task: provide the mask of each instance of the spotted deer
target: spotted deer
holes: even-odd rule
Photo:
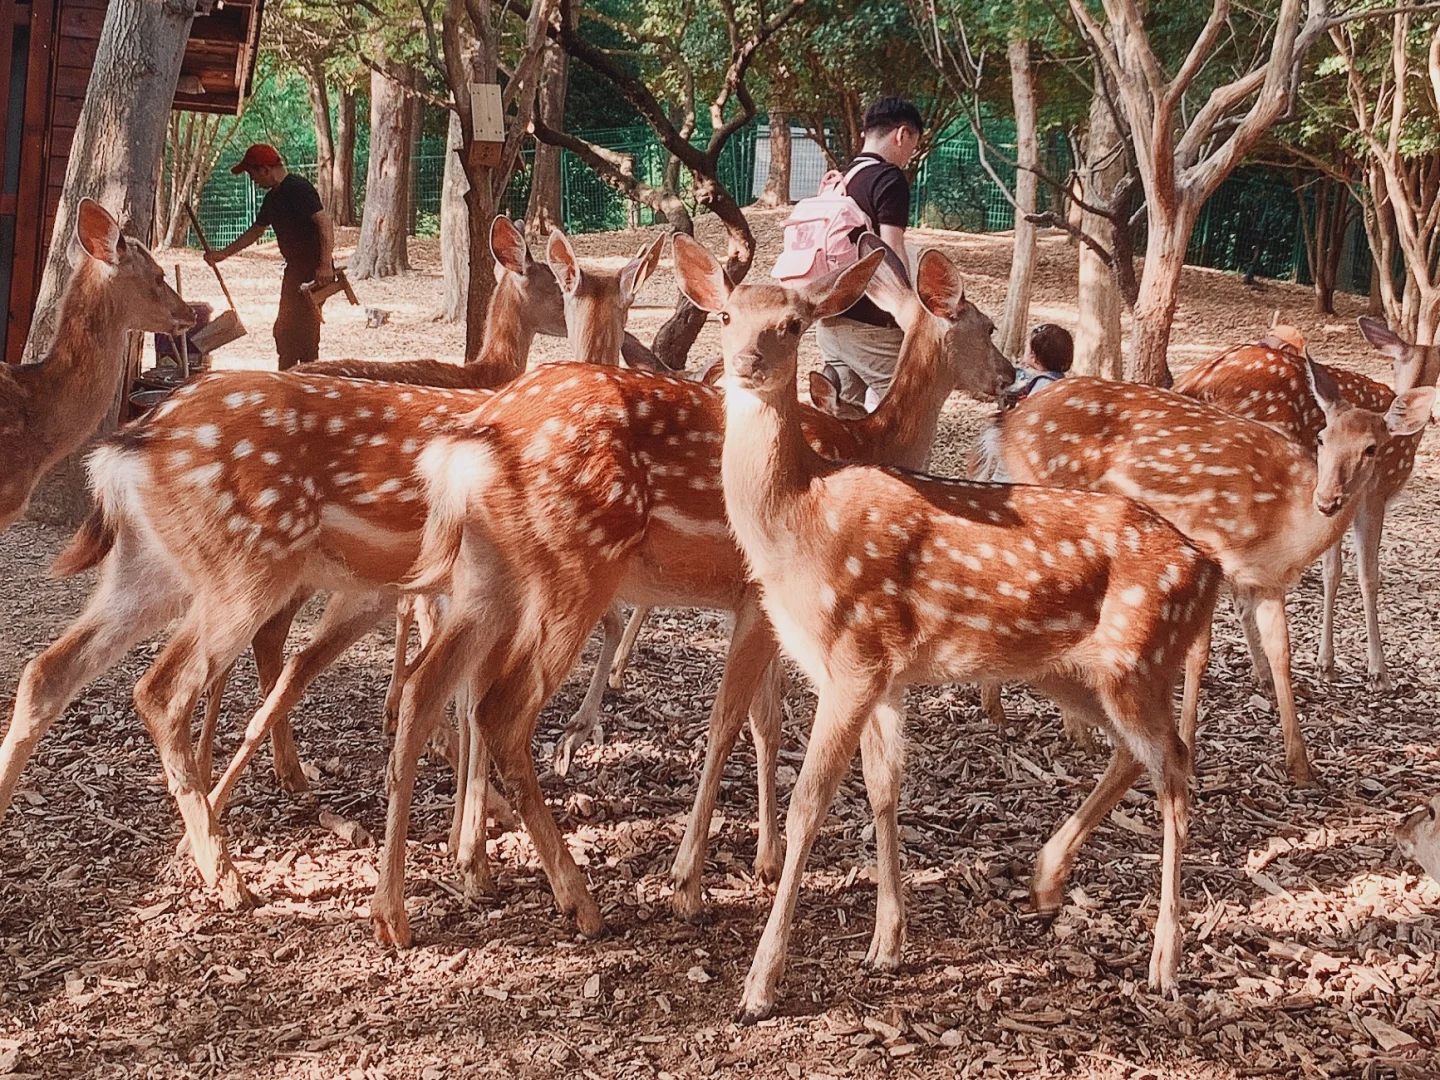
[[[590,370],[571,379],[554,368],[540,368],[506,387],[467,420],[472,433],[435,440],[423,463],[429,509],[416,587],[447,581],[455,604],[406,684],[387,784],[391,801],[371,917],[378,940],[404,946],[412,938],[404,907],[404,862],[411,796],[419,751],[454,688],[472,679],[478,706],[471,714],[529,831],[560,906],[586,934],[598,932],[603,922],[540,794],[530,749],[538,712],[568,670],[594,619],[617,596],[630,603],[717,608],[736,612],[725,670],[712,708],[705,762],[695,802],[672,872],[674,910],[685,919],[699,915],[705,847],[726,760],[750,708],[759,764],[760,824],[756,872],[772,881],[781,867],[774,774],[779,743],[776,644],[731,536],[721,493],[719,449],[723,436],[723,394],[709,385],[641,372]],[[990,340],[994,325],[964,297],[958,270],[938,251],[922,255],[916,294],[889,260],[877,271],[881,251],[871,251],[860,264],[874,276],[869,295],[907,328],[894,385],[875,413],[850,424],[797,404],[814,451],[836,459],[881,460],[918,468],[928,459],[942,405],[954,388],[993,399],[1014,373]],[[800,301],[780,285],[746,286],[755,303],[777,309]],[[719,265],[695,241],[681,235],[673,243],[687,258]],[[799,335],[799,318],[772,331]]]
[[[1440,881],[1440,794],[1431,798],[1428,803],[1410,814],[1396,827],[1395,836],[1401,854],[1418,862],[1435,880]]]
[[[41,363],[16,367],[0,364],[0,519],[1,533],[22,515],[36,485],[54,465],[84,444],[112,407],[125,374],[127,331],[182,333],[193,321],[193,313],[166,281],[165,275],[148,250],[136,239],[123,235],[117,222],[99,203],[87,198],[80,201],[69,255],[74,269],[63,295],[54,343]]]
[[[17,691],[14,715],[0,747],[0,813],[7,809],[25,763],[45,731],[78,691],[178,615],[179,625],[134,690],[136,707],[155,742],[185,823],[188,845],[204,879],[229,907],[246,903],[248,895],[227,854],[216,818],[259,741],[289,712],[307,685],[396,602],[397,587],[416,557],[426,512],[414,466],[426,444],[495,392],[392,384],[294,373],[229,372],[210,375],[181,389],[151,414],[108,439],[91,457],[92,487],[99,505],[55,565],[62,576],[100,564],[100,580],[85,612],[61,637],[25,668]],[[200,690],[232,664],[242,649],[302,594],[324,590],[331,595],[311,642],[285,662],[230,765],[210,795],[194,754],[188,720]],[[483,845],[484,788],[462,770],[459,862],[471,888],[489,888]],[[581,365],[555,365],[569,379]],[[636,289],[645,275],[630,275]]]
[[[1078,847],[1143,771],[1153,779],[1164,823],[1161,894],[1150,968],[1151,984],[1168,991],[1176,982],[1180,948],[1179,873],[1187,822],[1189,755],[1176,730],[1171,697],[1187,651],[1208,623],[1220,577],[1218,569],[1166,522],[1125,498],[936,479],[895,468],[840,464],[817,455],[806,439],[794,393],[798,333],[812,321],[843,311],[859,294],[869,269],[861,263],[795,294],[730,285],[719,267],[676,240],[676,272],[685,295],[701,309],[719,314],[726,376],[722,473],[725,510],[780,643],[818,690],[816,718],[787,816],[785,860],[778,890],[742,994],[740,1020],[750,1024],[772,1013],[805,864],[829,806],[858,746],[875,823],[879,873],[877,917],[866,964],[885,971],[898,968],[905,932],[897,810],[903,767],[903,699],[906,686],[1006,675],[1028,680],[1112,734],[1116,751],[1092,795],[1041,850],[1032,887],[1037,909],[1054,913]],[[929,269],[923,259],[918,271],[922,288]]]
[[[1261,345],[1232,350],[1187,372],[1177,382],[1174,390],[1234,413],[1267,423],[1304,447],[1315,447],[1325,424],[1325,414],[1308,391],[1304,376],[1304,360],[1295,352]],[[1385,693],[1392,688],[1385,662],[1379,615],[1381,578],[1379,560],[1386,508],[1409,480],[1424,426],[1412,433],[1391,438],[1379,448],[1368,486],[1355,496],[1356,507],[1350,531],[1357,555],[1358,573],[1367,629],[1367,670],[1370,687]],[[1326,365],[1325,369],[1348,402],[1368,410],[1385,411],[1399,394],[1418,387],[1434,387],[1440,374],[1440,348],[1408,344],[1376,318],[1360,317],[1359,326],[1366,339],[1394,362],[1395,391],[1357,372]],[[1334,609],[1343,572],[1342,544],[1338,539],[1322,556],[1324,599],[1318,666],[1323,677],[1332,678],[1334,670]],[[1263,655],[1253,653],[1258,679],[1267,686],[1273,681]]]
[[[1357,495],[1367,488],[1380,450],[1393,439],[1415,433],[1427,422],[1435,390],[1412,390],[1397,397],[1386,414],[1349,405],[1326,370],[1310,363],[1306,369],[1311,393],[1325,417],[1317,456],[1271,427],[1167,390],[1084,377],[1068,377],[1001,417],[997,448],[1006,474],[1014,481],[1115,492],[1134,498],[1169,521],[1222,567],[1248,625],[1258,628],[1253,650],[1265,653],[1274,676],[1287,767],[1297,783],[1309,783],[1312,777],[1293,696],[1285,594],[1301,572],[1340,538],[1357,510]],[[1204,648],[1197,649],[1187,670],[1182,726],[1186,743],[1193,748],[1200,678],[1208,658],[1208,634]]]

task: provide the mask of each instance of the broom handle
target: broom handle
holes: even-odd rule
[[[212,251],[201,228],[198,218],[193,209],[187,201],[185,208],[191,223],[204,252],[209,255]],[[237,310],[235,304],[219,270],[218,265],[210,264],[229,306],[232,311]]]

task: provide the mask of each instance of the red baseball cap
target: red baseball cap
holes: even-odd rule
[[[275,166],[283,164],[280,153],[272,146],[268,144],[254,144],[249,147],[241,159],[231,169],[232,174],[238,175],[252,168]]]

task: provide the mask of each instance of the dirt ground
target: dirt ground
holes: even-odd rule
[[[128,692],[158,645],[143,647],[85,691],[41,745],[0,835],[0,1076],[325,1078],[572,1077],[1068,1076],[1232,1080],[1239,1077],[1440,1076],[1439,885],[1397,856],[1390,831],[1399,817],[1440,786],[1435,621],[1440,599],[1435,523],[1440,467],[1432,437],[1385,535],[1384,634],[1398,690],[1383,698],[1364,689],[1363,628],[1353,569],[1340,598],[1338,681],[1327,687],[1314,677],[1319,572],[1308,572],[1290,600],[1302,720],[1322,787],[1298,792],[1284,776],[1274,708],[1254,691],[1239,628],[1225,609],[1205,690],[1194,811],[1183,879],[1187,935],[1177,998],[1153,996],[1144,983],[1158,884],[1158,820],[1147,788],[1135,790],[1079,856],[1064,911],[1048,929],[1028,911],[1025,886],[1037,848],[1091,786],[1101,763],[1066,742],[1053,707],[1011,690],[1012,727],[987,726],[968,687],[910,694],[911,749],[902,815],[911,930],[902,971],[875,977],[859,967],[874,918],[871,828],[858,768],[843,788],[810,864],[776,1020],[741,1029],[729,1020],[770,900],[748,871],[754,848],[753,751],[738,747],[714,824],[705,925],[680,925],[669,912],[667,874],[703,757],[705,718],[719,678],[727,625],[716,613],[659,612],[643,634],[624,691],[606,693],[606,745],[584,749],[567,781],[542,768],[544,788],[610,924],[607,938],[587,943],[558,915],[526,835],[491,831],[499,899],[468,903],[457,889],[443,846],[454,784],[443,764],[423,768],[409,854],[410,912],[418,946],[400,954],[373,945],[365,915],[377,857],[320,826],[322,808],[383,833],[385,740],[379,720],[393,634],[375,630],[316,684],[295,717],[314,792],[287,797],[264,766],[244,778],[226,819],[232,850],[261,904],[253,914],[224,914],[175,852],[179,822]],[[1306,290],[1272,283],[1253,293],[1229,275],[1187,270],[1173,353],[1177,368],[1261,332],[1275,310],[1307,330],[1318,357],[1389,377],[1353,327],[1361,300],[1342,296],[1339,317],[1313,317]],[[61,531],[23,522],[0,539],[0,696],[80,609],[92,580],[49,581],[44,568],[66,538]],[[429,321],[441,290],[434,242],[413,245],[414,274],[357,285],[363,304],[391,310],[387,326],[367,332],[361,311],[330,301],[324,356],[460,356],[462,330]],[[226,366],[269,364],[278,257],[263,249],[226,265],[251,336],[225,350]],[[1000,309],[1010,257],[1007,237],[920,232],[915,243],[944,247],[966,272],[968,293],[992,314]],[[1056,237],[1044,241],[1032,319],[1074,324],[1074,251]],[[940,434],[935,471],[957,472],[985,409],[953,399]],[[798,685],[790,695],[781,794],[794,782],[814,702]],[[584,662],[545,711],[536,748],[543,761],[584,691]],[[631,325],[647,341],[675,298],[667,263],[642,295]],[[639,234],[578,237],[580,254],[621,259],[639,247]],[[256,696],[246,660],[226,708],[227,747]],[[757,214],[763,267],[777,251],[777,215]],[[197,259],[182,254],[188,288],[219,296]],[[540,340],[536,358],[560,358],[563,343]],[[715,350],[713,325],[692,356]],[[700,235],[719,249],[718,230],[705,221]]]

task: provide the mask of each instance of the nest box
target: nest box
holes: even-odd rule
[[[496,84],[470,84],[470,95],[473,138],[470,151],[472,165],[494,167],[499,165],[505,140],[505,129],[500,85]]]

